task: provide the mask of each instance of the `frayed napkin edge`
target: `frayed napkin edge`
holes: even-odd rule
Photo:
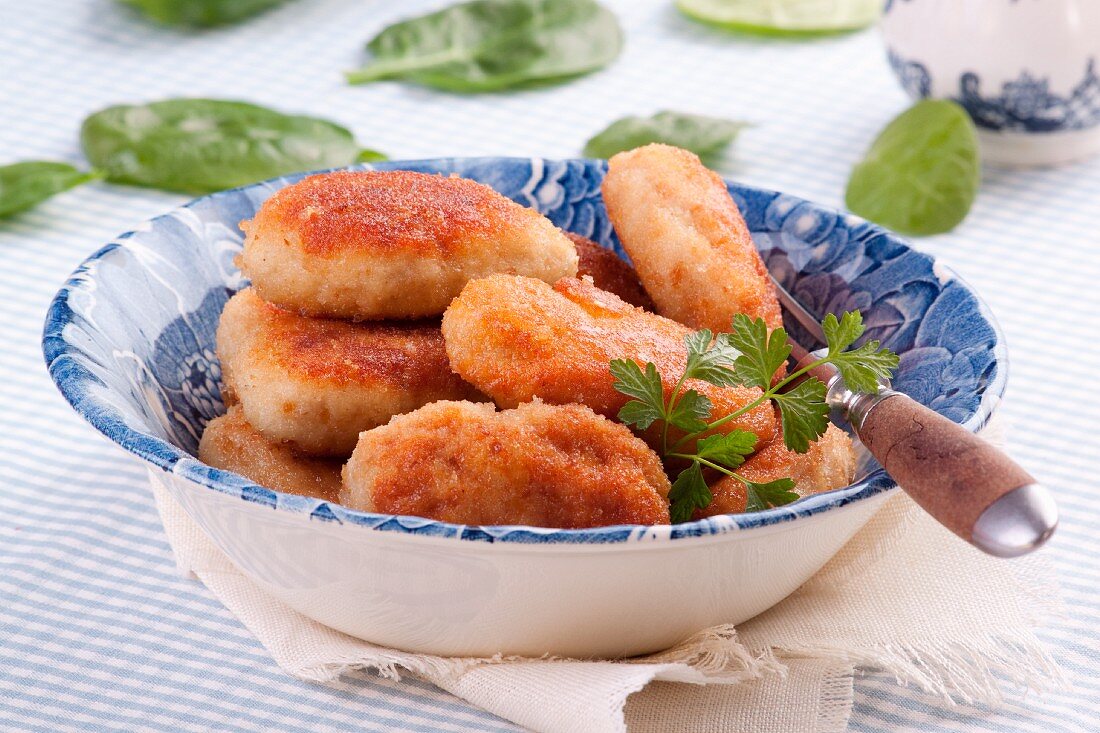
[[[855,651],[832,646],[774,647],[764,650],[780,658],[804,658],[830,660],[850,667],[852,677],[861,671],[881,671],[892,675],[900,686],[915,685],[924,692],[941,697],[948,705],[999,704],[1005,700],[1002,682],[1006,681],[1029,692],[1065,691],[1070,685],[1060,666],[1034,632],[1046,622],[1065,615],[1065,606],[1053,567],[1045,557],[1032,557],[1010,561],[1016,583],[1016,595],[1027,627],[1013,631],[987,630],[967,639],[927,638],[904,644],[882,644]]]
[[[738,640],[735,626],[727,624],[701,630],[669,649],[651,655],[616,660],[567,658],[548,655],[537,657],[498,654],[490,657],[441,657],[430,655],[420,655],[377,647],[370,651],[370,660],[359,654],[341,654],[327,662],[285,670],[304,681],[326,684],[334,682],[343,674],[357,670],[374,671],[386,679],[400,680],[402,671],[429,680],[461,675],[477,667],[490,664],[527,664],[604,662],[665,667],[661,679],[696,684],[737,684],[769,675],[785,676],[786,668],[770,651],[753,654]],[[205,585],[207,579],[200,576]]]

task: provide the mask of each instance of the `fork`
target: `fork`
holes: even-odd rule
[[[956,423],[882,382],[875,393],[850,391],[836,368],[826,363],[809,372],[827,385],[827,403],[836,415],[848,421],[860,441],[904,491],[941,524],[986,553],[1003,558],[1017,557],[1037,549],[1054,533],[1058,522],[1057,506],[1050,491],[1002,451]],[[818,320],[772,277],[783,308],[821,344],[827,343]],[[824,356],[825,350],[811,352],[791,339],[792,357],[800,368]]]

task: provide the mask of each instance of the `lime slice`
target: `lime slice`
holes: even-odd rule
[[[883,6],[883,0],[677,0],[677,8],[690,18],[712,25],[728,29],[767,35],[808,35],[848,31],[865,27],[878,19]]]

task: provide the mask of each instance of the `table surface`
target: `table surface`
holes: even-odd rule
[[[298,0],[236,28],[189,34],[152,27],[112,0],[0,0],[0,162],[37,158],[80,160],[77,132],[85,114],[110,104],[179,96],[236,98],[332,118],[353,129],[361,143],[400,158],[466,155],[578,156],[586,139],[616,117],[670,108],[752,121],[718,169],[739,180],[840,206],[847,173],[878,130],[906,105],[874,31],[813,41],[758,40],[721,34],[678,17],[668,0],[607,0],[620,16],[627,37],[624,54],[609,70],[554,89],[467,98],[391,83],[349,88],[339,72],[360,62],[363,42],[390,21],[441,2]],[[156,515],[141,465],[85,425],[58,396],[43,367],[38,337],[48,300],[79,261],[113,236],[184,201],[181,196],[95,183],[58,197],[31,213],[0,224],[0,693],[0,729],[517,730],[514,726],[416,680],[388,681],[366,674],[348,676],[332,689],[299,683],[281,672],[255,640],[198,583],[179,577]],[[851,730],[1088,731],[1100,730],[1100,535],[1097,531],[1100,410],[1095,395],[1075,396],[1100,362],[1100,159],[1060,169],[1030,172],[985,169],[979,197],[967,221],[953,233],[915,242],[953,267],[986,298],[1008,336],[1013,372],[1003,411],[1016,426],[1009,445],[1021,462],[1056,491],[1063,513],[1062,527],[1045,551],[1060,575],[1068,614],[1041,632],[1075,688],[1041,696],[1012,691],[1000,710],[948,705],[871,673],[858,678]]]

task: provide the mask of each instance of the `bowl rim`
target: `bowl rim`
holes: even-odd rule
[[[620,546],[624,542],[669,542],[726,535],[779,524],[835,510],[899,487],[880,467],[851,485],[806,497],[788,505],[751,513],[720,515],[675,525],[618,525],[578,529],[543,528],[524,525],[463,525],[412,516],[363,512],[315,498],[283,493],[264,488],[235,473],[205,465],[195,457],[163,438],[141,431],[112,416],[103,403],[83,393],[77,385],[97,377],[72,356],[81,350],[64,340],[63,333],[75,313],[67,304],[71,293],[86,287],[84,273],[98,261],[127,246],[125,242],[139,232],[152,232],[179,212],[261,186],[276,189],[309,175],[337,170],[391,170],[459,162],[502,165],[536,162],[605,163],[592,158],[554,159],[498,156],[407,159],[290,174],[201,196],[126,231],[81,261],[49,303],[41,342],[48,370],[59,391],[74,410],[111,441],[160,470],[215,491],[280,511],[306,515],[306,519],[357,526],[372,530],[494,544]],[[1003,331],[986,303],[970,285],[942,262],[916,249],[899,235],[847,212],[768,189],[745,185],[723,177],[725,184],[763,195],[781,195],[809,211],[842,218],[846,227],[861,226],[924,259],[940,277],[956,280],[974,299],[978,313],[993,331],[995,373],[983,391],[976,410],[962,425],[975,433],[989,421],[1006,388],[1008,368],[1007,351]]]

